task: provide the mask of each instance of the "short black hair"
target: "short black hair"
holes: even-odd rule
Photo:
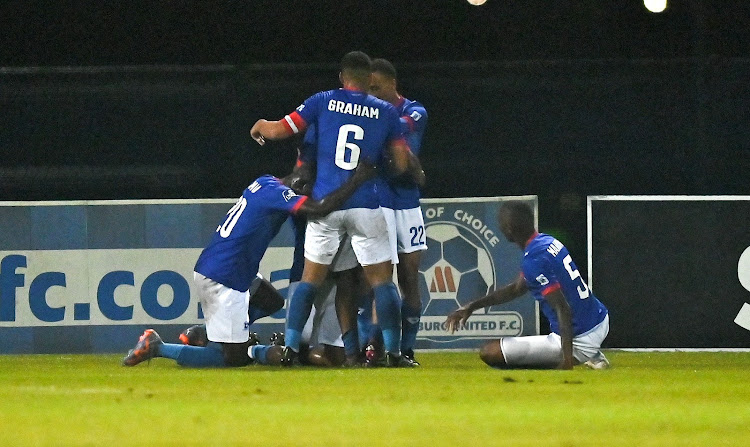
[[[381,58],[377,58],[372,61],[372,72],[377,72],[387,76],[393,79],[397,79],[397,72],[395,68],[391,62],[385,59]]]
[[[524,237],[532,235],[536,231],[534,221],[534,213],[530,206],[524,202],[515,200],[506,202],[500,207],[499,216],[507,215],[510,228],[514,236],[520,236]]]
[[[341,63],[341,72],[348,76],[361,79],[366,79],[370,76],[372,69],[372,62],[369,56],[363,52],[359,51],[352,51],[343,56]]]

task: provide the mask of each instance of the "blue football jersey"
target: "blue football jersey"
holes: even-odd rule
[[[402,130],[412,152],[418,156],[420,151],[423,137],[427,122],[427,113],[424,107],[418,102],[403,98],[396,107],[399,113]],[[383,206],[398,210],[415,208],[419,206],[420,193],[419,188],[407,174],[398,178],[389,180],[382,202]]]
[[[298,160],[303,163],[311,163],[315,164],[317,161],[317,130],[315,124],[310,124],[306,129],[301,146]]]
[[[361,91],[342,89],[318,92],[310,97],[291,114],[285,117],[285,121],[291,130],[296,133],[309,126],[315,125],[315,133],[309,137],[315,139],[317,174],[312,196],[316,200],[320,200],[344,184],[352,175],[360,160],[366,160],[376,165],[382,165],[384,150],[390,142],[403,138],[398,111],[390,104]],[[379,180],[373,178],[360,186],[341,208],[378,208],[380,204],[377,193]]]
[[[246,188],[238,201],[227,213],[226,217],[218,226],[209,245],[204,249],[199,257],[194,270],[211,279],[230,288],[240,291],[246,291],[258,272],[259,264],[271,241],[290,214],[294,214],[308,197],[299,196],[273,176],[265,175],[256,180]]]
[[[602,304],[586,285],[568,251],[561,242],[546,234],[540,233],[527,244],[522,262],[522,271],[527,285],[534,298],[539,302],[544,315],[549,319],[551,331],[559,334],[559,325],[556,313],[543,297],[556,290],[561,290],[571,309],[572,317],[572,328],[574,336],[580,335],[590,330],[598,324],[603,321],[608,312],[607,308]]]

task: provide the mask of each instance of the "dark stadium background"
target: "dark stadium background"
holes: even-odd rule
[[[313,92],[337,86],[336,63],[345,52],[355,49],[392,60],[399,69],[403,94],[424,103],[431,116],[421,155],[429,178],[425,197],[453,197],[538,194],[541,230],[560,233],[585,272],[585,197],[596,194],[747,194],[750,175],[750,7],[745,0],[671,0],[664,14],[649,13],[641,1],[491,0],[477,8],[461,0],[409,1],[257,1],[63,1],[1,2],[0,8],[0,99],[0,200],[26,200],[235,197],[248,181],[263,173],[285,174],[294,159],[293,143],[274,143],[261,149],[249,140],[249,128],[258,117],[280,118]]]

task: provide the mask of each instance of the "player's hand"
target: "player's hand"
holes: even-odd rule
[[[375,177],[377,170],[376,166],[370,162],[365,160],[361,160],[356,168],[354,176],[359,180],[365,181]]]
[[[424,171],[421,169],[417,169],[412,172],[412,177],[414,181],[417,185],[418,187],[423,188],[426,182],[426,177]]]
[[[462,307],[449,314],[446,320],[446,324],[448,332],[453,333],[461,326],[464,325],[472,313],[468,308]]]
[[[260,128],[267,120],[261,119],[256,122],[251,129],[250,133],[252,138],[261,146],[265,144],[265,140],[264,136],[260,133]]]

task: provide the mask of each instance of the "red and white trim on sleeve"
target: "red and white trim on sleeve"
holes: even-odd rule
[[[296,202],[291,211],[292,214],[297,214],[297,213],[299,209],[302,205],[309,197],[307,196],[300,196],[300,199]]]
[[[401,117],[407,125],[408,127],[410,132],[413,132],[415,129],[415,123],[414,119],[410,116],[409,115],[405,115]]]
[[[289,131],[290,131],[294,134],[298,133],[306,128],[306,123],[302,117],[295,111],[288,115],[286,115],[282,121],[285,125]]]
[[[546,296],[556,291],[561,289],[561,287],[560,283],[553,283],[555,284],[551,284],[547,287],[541,291],[542,296]]]

